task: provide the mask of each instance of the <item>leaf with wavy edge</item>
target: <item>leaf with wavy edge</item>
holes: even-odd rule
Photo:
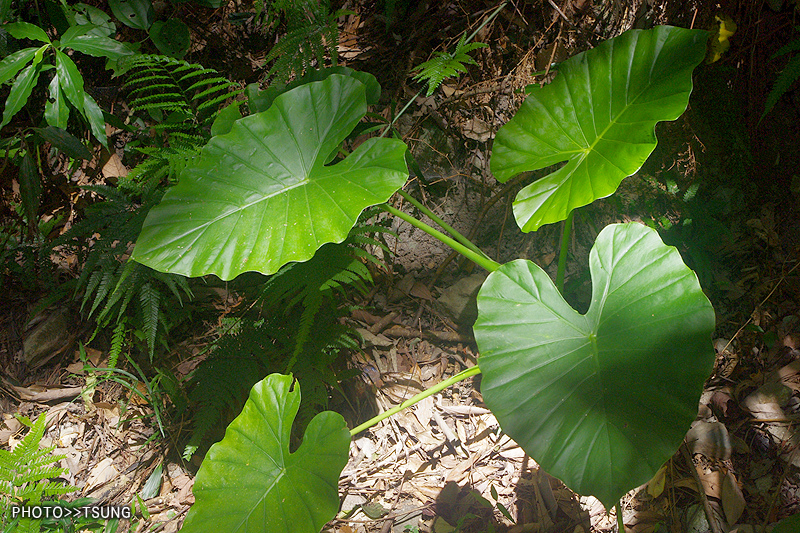
[[[711,343],[715,320],[712,306],[700,288],[696,275],[683,263],[677,249],[664,245],[656,231],[634,223],[608,226],[600,234],[591,252],[592,302],[586,315],[580,315],[566,303],[546,273],[530,261],[518,260],[504,265],[488,277],[477,297],[479,314],[473,331],[481,354],[478,361],[482,375],[481,394],[505,432],[548,472],[580,494],[593,494],[609,508],[626,492],[648,481],[677,449],[697,412],[698,399],[715,358]]]
[[[334,517],[339,507],[338,478],[348,460],[350,434],[342,416],[332,411],[320,412],[308,425],[301,446],[293,453],[289,452],[290,431],[300,403],[299,383],[292,389],[292,376],[272,374],[254,386],[242,412],[228,427],[224,439],[211,447],[197,475],[193,489],[196,500],[181,529],[182,533],[217,531],[229,533],[318,533],[324,524]]]
[[[324,243],[343,241],[365,207],[384,202],[406,181],[405,144],[398,140],[373,138],[363,143],[342,161],[326,167],[325,158],[333,152],[366,113],[365,85],[350,77],[332,75],[325,80],[301,86],[278,97],[268,110],[237,121],[229,133],[212,138],[199,157],[182,172],[177,186],[167,191],[161,203],[148,214],[132,258],[159,271],[195,276],[213,273],[226,281],[247,270],[271,274],[288,262],[308,260]]]
[[[514,214],[522,231],[535,231],[542,225],[565,220],[572,210],[614,193],[622,180],[639,169],[656,146],[655,126],[657,122],[677,119],[685,110],[692,87],[692,70],[704,59],[708,32],[661,26],[650,30],[632,30],[569,59],[561,64],[553,81],[542,88],[534,86],[516,116],[499,130],[493,146],[490,168],[499,181],[505,182],[520,173],[566,162],[561,168],[523,188],[514,201]]]

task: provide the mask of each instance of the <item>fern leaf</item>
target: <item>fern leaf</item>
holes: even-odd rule
[[[294,337],[295,341],[295,345],[294,350],[286,365],[286,373],[291,372],[311,333],[315,318],[323,302],[322,294],[318,292],[307,293],[307,297],[303,301],[303,309],[299,326]]]
[[[123,318],[118,321],[113,331],[111,341],[111,345],[109,353],[108,364],[109,368],[115,368],[119,357],[122,352],[128,331],[126,320],[127,319]]]
[[[49,479],[66,475],[68,470],[52,465],[64,457],[50,455],[55,447],[39,449],[39,445],[44,434],[46,421],[43,412],[32,425],[30,430],[20,443],[11,452],[0,449],[0,487],[2,491],[0,495],[0,524],[7,524],[9,502],[21,503],[24,501],[30,505],[40,504],[46,497],[72,492],[77,489]],[[38,522],[37,527],[30,530],[38,532]],[[23,527],[15,529],[18,531],[26,529]],[[19,527],[23,525],[21,520]]]
[[[88,315],[92,317],[99,306],[100,306],[108,295],[112,288],[116,286],[117,276],[115,270],[105,270],[103,272],[95,294],[94,301]]]
[[[762,119],[772,110],[779,100],[791,87],[800,77],[800,53],[791,58],[786,66],[774,84],[765,102],[765,109],[760,119]],[[800,38],[797,41],[800,48]]]
[[[413,71],[419,71],[414,77],[414,80],[428,82],[428,90],[426,96],[431,96],[434,92],[445,79],[456,76],[460,73],[466,72],[465,64],[470,64],[477,65],[477,63],[468,53],[476,49],[486,47],[486,43],[471,43],[467,44],[465,41],[466,36],[462,36],[457,45],[456,49],[453,53],[441,52],[435,53],[434,57],[427,61],[417,66]]]
[[[236,85],[220,75],[214,70],[180,60],[154,55],[143,55],[129,61],[130,67],[126,74],[126,83],[131,95],[131,107],[138,112],[186,113],[186,120],[171,122],[161,122],[153,127],[158,131],[181,131],[197,135],[201,124],[204,129],[204,138],[209,138],[208,128],[223,102],[241,92]]]
[[[160,292],[152,286],[150,282],[146,282],[141,287],[139,292],[141,311],[143,318],[143,326],[148,348],[150,360],[153,358],[159,321],[159,307],[161,296]]]
[[[287,33],[268,53],[266,60],[274,62],[267,75],[273,76],[276,83],[286,83],[293,74],[300,76],[316,62],[320,68],[324,62],[325,54],[329,54],[332,66],[337,63],[338,28],[335,19],[339,16],[339,12],[326,16],[318,15]]]

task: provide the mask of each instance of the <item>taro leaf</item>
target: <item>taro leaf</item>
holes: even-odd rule
[[[525,231],[536,231],[541,225],[565,220],[572,210],[612,194],[624,178],[636,172],[644,163],[657,144],[654,128],[657,122],[676,119],[685,110],[692,87],[691,71],[704,59],[708,32],[663,26],[648,30],[632,30],[573,57],[561,64],[553,82],[541,88],[535,87],[513,119],[500,129],[494,142],[490,169],[502,183],[522,172],[535,170],[565,162],[561,168],[521,190],[513,204],[517,224]]]
[[[272,533],[318,533],[324,524],[334,517],[339,507],[338,478],[348,459],[350,436],[343,418],[337,413],[326,411],[313,418],[307,428],[301,446],[293,453],[289,453],[290,431],[300,403],[299,384],[291,391],[292,377],[273,373],[254,386],[241,414],[228,426],[224,439],[211,447],[197,475],[193,490],[196,500],[188,515],[181,531],[185,533],[215,531],[237,533],[267,532]]]
[[[190,32],[188,26],[178,19],[169,19],[165,22],[158,21],[154,23],[150,29],[149,34],[153,42],[160,52],[168,56],[180,59],[183,58],[188,51],[190,46]]]
[[[218,112],[211,127],[211,132],[212,136],[222,135],[230,132],[236,121],[242,118],[241,112],[239,109],[241,102],[233,102],[222,109]]]
[[[334,74],[338,74],[354,78],[365,84],[367,105],[377,104],[380,97],[381,88],[375,77],[368,73],[354,70],[350,68],[341,66],[336,66],[309,71],[301,77],[283,86],[277,86],[273,85],[263,90],[259,90],[258,84],[251,84],[247,86],[248,105],[251,112],[259,112],[267,110],[278,96],[295,88],[311,82],[323,80]]]
[[[633,223],[608,226],[601,232],[590,254],[590,270],[593,283],[592,302],[586,315],[580,315],[565,302],[546,273],[530,261],[520,260],[503,265],[489,276],[477,296],[479,315],[473,331],[481,354],[482,394],[504,431],[550,474],[557,477],[579,494],[593,494],[608,508],[627,491],[648,481],[675,452],[696,415],[699,395],[715,361],[710,339],[715,323],[713,308],[701,290],[696,275],[684,265],[676,249],[663,244],[656,231]]]
[[[180,175],[178,185],[167,191],[160,205],[149,211],[132,258],[159,271],[195,276],[213,273],[226,281],[247,270],[271,274],[288,262],[308,260],[325,243],[343,241],[365,207],[386,201],[408,178],[404,158],[406,146],[399,140],[373,138],[363,143],[342,161],[326,167],[324,158],[333,152],[366,112],[365,85],[349,77],[334,75],[322,81],[304,85],[280,96],[268,110],[236,121],[229,133],[214,137]]]

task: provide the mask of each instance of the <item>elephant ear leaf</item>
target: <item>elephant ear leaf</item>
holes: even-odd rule
[[[715,359],[710,339],[715,325],[714,310],[699,285],[696,275],[684,265],[676,249],[663,244],[656,232],[639,224],[610,225],[601,232],[590,254],[592,301],[588,312],[582,316],[566,303],[546,273],[530,261],[519,260],[503,265],[489,276],[478,294],[478,318],[473,330],[480,352],[483,397],[504,431],[546,470],[578,493],[595,495],[608,508],[628,491],[648,481],[675,452],[696,415],[699,396]]]
[[[248,270],[271,275],[286,263],[307,260],[325,243],[343,241],[364,208],[386,201],[406,180],[408,175],[404,157],[407,146],[399,140],[370,138],[340,162],[325,165],[329,158],[366,113],[365,85],[351,76],[332,75],[322,81],[306,84],[280,95],[267,110],[236,121],[228,133],[212,138],[198,157],[181,173],[178,184],[166,192],[160,204],[150,211],[134,250],[133,259],[157,270],[192,276],[215,274],[226,281]]]
[[[560,65],[554,80],[542,88],[535,86],[513,119],[500,128],[494,142],[490,168],[499,181],[505,182],[519,173],[564,163],[559,169],[522,189],[514,201],[514,215],[522,231],[535,231],[542,225],[565,220],[572,210],[612,194],[624,178],[635,173],[644,163],[657,144],[654,128],[657,122],[677,119],[686,108],[692,87],[692,71],[705,57],[708,32],[662,26],[649,30],[632,30],[569,59]]]
[[[300,403],[299,384],[291,391],[293,377],[273,373],[254,386],[242,412],[228,427],[224,439],[211,447],[197,475],[193,489],[196,500],[180,530],[184,533],[215,531],[235,533],[318,533],[325,524],[334,517],[339,507],[338,478],[348,459],[350,435],[342,415],[329,411],[318,414],[309,424],[300,447],[293,453],[289,452],[290,431]]]

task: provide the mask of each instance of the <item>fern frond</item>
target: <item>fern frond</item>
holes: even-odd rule
[[[129,188],[117,188],[105,186],[86,187],[105,199],[86,209],[86,218],[74,225],[57,240],[55,245],[62,245],[89,253],[77,286],[83,290],[81,310],[94,319],[97,325],[90,341],[103,329],[110,326],[112,339],[112,367],[121,352],[130,331],[143,330],[149,356],[153,357],[159,331],[166,333],[170,330],[159,309],[174,305],[173,294],[182,306],[179,288],[191,299],[191,293],[186,278],[172,274],[161,274],[145,266],[127,259],[130,247],[138,236],[149,209],[160,200],[163,190],[151,187],[132,184]],[[164,160],[176,160],[175,166],[185,162],[190,154],[196,153],[193,146],[186,147],[183,140],[177,140],[175,149],[168,149]],[[135,309],[128,309],[133,300],[139,302]]]
[[[118,321],[112,333],[111,344],[109,352],[108,365],[111,368],[116,368],[117,361],[123,350],[128,331],[126,319],[124,317]]]
[[[287,33],[268,53],[266,60],[274,62],[267,75],[274,76],[274,83],[286,83],[293,74],[299,77],[316,63],[320,68],[324,64],[326,53],[330,58],[331,65],[336,65],[338,58],[338,40],[339,34],[336,20],[341,13],[336,13],[325,16],[317,16]]]
[[[778,77],[768,95],[765,102],[765,109],[761,117],[762,120],[774,107],[782,96],[789,91],[791,87],[800,77],[800,53],[790,59],[787,65]],[[800,49],[800,37],[783,48],[787,48],[791,45],[797,46],[788,48],[784,53],[787,53],[792,50]]]
[[[196,134],[203,132],[206,139],[209,135],[208,131],[222,103],[241,92],[234,83],[219,75],[217,71],[166,56],[150,55],[142,55],[129,60],[130,67],[126,74],[126,86],[131,97],[130,106],[137,112],[185,113],[185,120],[169,123],[160,122],[154,126],[158,131],[173,130]]]
[[[20,443],[11,451],[0,449],[0,525],[8,525],[10,503],[21,503],[25,502],[29,505],[39,504],[46,498],[71,492],[78,489],[50,479],[66,475],[68,470],[52,465],[65,457],[50,455],[56,446],[40,449],[39,445],[44,434],[46,421],[43,412],[32,425],[30,430]]]
[[[300,320],[299,326],[294,337],[295,345],[294,350],[286,366],[287,373],[292,371],[298,358],[307,342],[315,322],[315,318],[321,307],[323,302],[323,298],[320,292],[308,294],[309,297],[305,298]]]
[[[112,270],[106,270],[101,272],[101,278],[96,290],[93,303],[87,316],[92,317],[99,306],[103,303],[110,292],[116,286],[118,278],[116,269]]]
[[[432,58],[414,68],[411,72],[419,71],[412,79],[428,83],[428,90],[426,96],[431,96],[434,92],[445,79],[456,76],[460,73],[467,72],[465,64],[477,65],[477,63],[468,53],[476,49],[486,47],[485,43],[474,42],[467,44],[465,41],[466,37],[464,34],[458,43],[456,49],[453,53],[443,52],[436,52]]]
[[[140,306],[143,319],[143,326],[149,353],[150,360],[152,361],[155,349],[156,339],[159,322],[159,311],[161,298],[161,294],[150,282],[146,282],[139,288]]]

